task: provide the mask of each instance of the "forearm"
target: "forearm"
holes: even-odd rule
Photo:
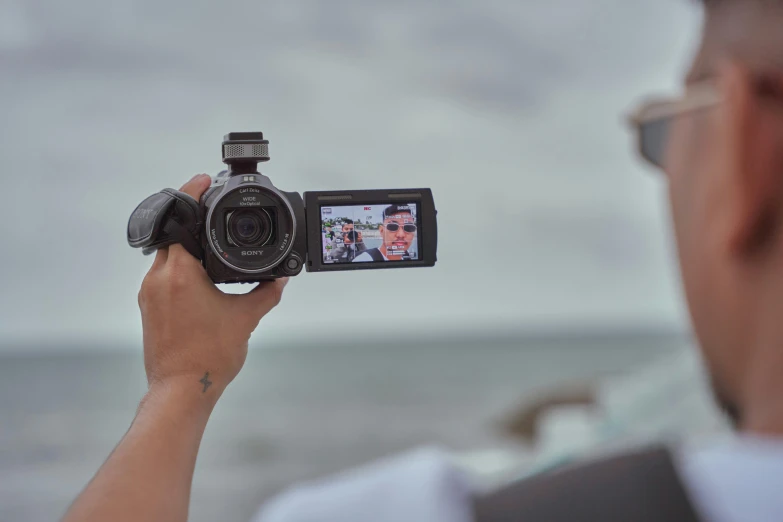
[[[143,400],[130,429],[111,455],[68,511],[63,522],[122,521],[186,521],[193,473],[200,442],[210,414],[219,395],[219,390],[211,386],[205,392],[197,377],[183,377],[175,382],[153,385]]]

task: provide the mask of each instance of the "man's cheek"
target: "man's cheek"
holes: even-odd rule
[[[694,171],[694,152],[690,138],[694,129],[690,118],[682,118],[673,124],[666,149],[666,175],[669,186],[669,193],[670,205],[675,228],[675,232],[680,243],[687,238],[682,236],[689,236],[686,232],[691,225],[689,223],[695,202],[693,198],[693,192],[695,177],[698,173]]]
[[[688,142],[688,137],[691,132],[690,118],[680,118],[671,123],[668,139],[666,145],[663,159],[667,177],[671,180],[678,180],[684,173],[685,167],[684,162],[686,162],[689,149]]]

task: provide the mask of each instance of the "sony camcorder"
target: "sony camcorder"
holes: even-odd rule
[[[302,194],[282,191],[258,171],[258,163],[270,160],[267,142],[261,132],[236,132],[225,135],[222,145],[222,158],[228,168],[213,178],[212,184],[199,201],[180,191],[166,189],[145,199],[133,212],[128,222],[127,241],[147,255],[177,242],[200,260],[215,283],[248,283],[296,275],[304,268],[308,271],[328,271],[397,268],[430,267],[436,263],[437,237],[436,213],[431,189],[410,189],[306,192]]]

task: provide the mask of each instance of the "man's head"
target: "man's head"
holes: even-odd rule
[[[347,244],[353,244],[356,238],[356,234],[353,233],[354,229],[354,223],[352,219],[347,219],[343,221],[342,228],[342,237],[343,241]]]
[[[721,402],[734,419],[745,424],[751,396],[758,397],[767,384],[757,377],[761,365],[779,364],[783,371],[783,317],[783,268],[783,0],[704,0],[706,12],[702,43],[685,82],[691,93],[683,99],[691,102],[680,106],[666,124],[668,135],[657,162],[666,172],[684,286],[695,330]],[[703,93],[712,92],[713,104]]]
[[[401,255],[410,248],[411,244],[415,240],[417,232],[416,224],[408,205],[391,205],[383,211],[383,223],[380,228],[382,237],[382,253],[388,257],[391,252],[400,252],[393,255]]]
[[[325,228],[326,232],[328,233],[332,231],[332,227],[327,225]]]

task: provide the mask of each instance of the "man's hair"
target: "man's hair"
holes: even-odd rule
[[[750,1],[748,0],[697,0],[697,2],[705,5],[709,7],[712,6],[727,3],[744,3]],[[767,2],[771,4],[779,3],[779,0],[774,0]],[[751,1],[764,1],[766,0],[749,0]]]
[[[348,224],[354,224],[354,221],[350,219],[347,218],[343,220],[342,225],[343,227]]]
[[[761,3],[768,7],[783,8],[783,0],[698,0],[696,1],[709,9],[727,4],[739,4],[756,2],[757,3]]]
[[[412,215],[412,212],[406,204],[405,208],[401,208],[402,206],[397,204],[393,204],[386,208],[383,213],[383,218],[385,219],[400,213],[407,213]]]

